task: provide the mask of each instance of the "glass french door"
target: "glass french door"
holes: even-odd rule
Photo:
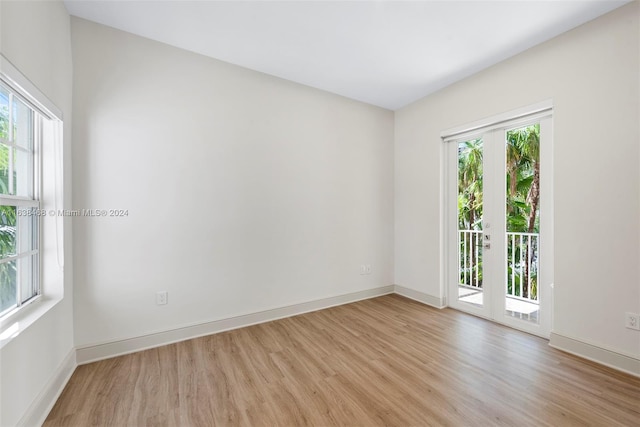
[[[445,248],[449,306],[545,337],[549,336],[551,321],[553,258],[552,250],[553,228],[551,141],[551,116],[539,115],[505,123],[448,141],[445,148],[446,174],[446,227]]]

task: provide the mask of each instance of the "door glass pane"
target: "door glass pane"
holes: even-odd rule
[[[506,131],[506,222],[507,226],[506,241],[506,306],[506,314],[521,319],[535,323],[539,323],[539,298],[538,293],[539,261],[540,188],[540,124],[532,125]]]
[[[483,305],[483,288],[482,245],[483,237],[482,228],[483,206],[483,142],[480,138],[458,143],[458,193],[457,197],[458,207],[458,301],[479,306]]]

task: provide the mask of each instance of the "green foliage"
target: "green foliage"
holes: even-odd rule
[[[506,188],[507,198],[506,202],[508,231],[521,233],[528,232],[539,233],[539,168],[540,134],[539,124],[508,131],[506,135],[506,150],[507,154],[506,167],[507,181]]]
[[[458,152],[458,210],[459,214],[458,221],[460,230],[482,230],[483,189],[483,144],[481,138],[476,140],[468,141],[460,144]]]
[[[0,259],[15,254],[16,250],[16,207],[10,206],[0,206]],[[0,263],[0,312],[16,303],[16,261],[10,262]]]
[[[458,153],[458,230],[482,230],[483,188],[483,144],[481,139],[471,140],[459,144]],[[466,257],[466,259],[461,259],[460,274],[460,283],[475,287],[482,288],[482,259],[481,248],[477,247],[482,242],[477,242],[473,237],[466,241],[468,251],[464,251],[465,245],[464,241],[459,241],[461,258]]]
[[[0,206],[0,260],[16,253],[16,213],[17,211],[15,206]],[[16,303],[16,261],[0,263],[0,312],[12,306]],[[0,194],[9,194],[9,148],[0,142]],[[0,139],[4,140],[8,140],[9,134],[9,113],[7,105],[0,105]]]
[[[0,143],[0,194],[9,194],[9,160],[9,147],[4,144]],[[9,113],[7,105],[0,105],[0,139],[8,142],[9,132]]]
[[[505,140],[506,160],[505,170],[506,176],[506,215],[507,231],[518,233],[539,233],[539,191],[540,179],[539,175],[540,131],[539,124],[533,125],[507,131]],[[481,230],[483,211],[483,172],[482,168],[483,152],[483,143],[481,139],[477,139],[460,143],[458,149],[458,230]],[[507,250],[514,264],[508,266],[508,291],[516,290],[515,294],[537,299],[537,248],[520,248],[520,244],[511,248],[512,244],[509,240]],[[478,270],[481,277],[482,256],[481,258],[481,247],[479,257],[468,253],[466,261],[467,269],[473,271]],[[528,262],[522,269],[519,263],[521,250],[528,252],[522,255],[525,260],[530,257],[535,261],[530,272]],[[531,295],[528,295],[528,282],[531,276]],[[460,247],[461,259],[463,252],[463,242]],[[464,273],[461,265],[461,276],[467,277]],[[516,273],[511,276],[512,268]],[[460,283],[464,283],[462,277]]]
[[[9,119],[9,113],[7,105],[0,105],[0,138],[8,141]]]

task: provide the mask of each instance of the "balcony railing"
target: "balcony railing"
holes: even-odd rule
[[[460,285],[478,289],[482,289],[482,242],[483,230],[459,230],[459,265]]]
[[[537,287],[538,279],[538,263],[539,233],[517,233],[507,232],[507,295],[517,298],[532,302],[538,302],[538,297]]]
[[[534,303],[538,303],[538,295],[537,288],[539,267],[538,262],[539,234],[535,233],[519,233],[507,232],[506,237],[506,296]],[[459,282],[461,286],[479,290],[482,289],[482,256],[483,230],[459,230]]]

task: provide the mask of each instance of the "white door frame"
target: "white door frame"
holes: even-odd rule
[[[442,238],[443,260],[442,289],[450,307],[493,320],[517,329],[548,338],[552,329],[554,256],[553,249],[554,234],[553,223],[553,138],[552,101],[541,103],[506,113],[464,126],[448,130],[441,134],[443,140],[442,221]],[[484,283],[490,284],[483,287],[483,307],[458,302],[458,281],[457,181],[457,142],[483,137],[483,149],[490,144],[503,146],[506,130],[539,122],[541,146],[540,157],[540,224],[539,257],[540,273],[538,291],[540,301],[539,322],[535,323],[505,315],[505,270],[504,265],[483,270]],[[496,158],[486,158],[483,171],[485,187],[493,186],[493,200],[484,199],[485,206],[504,204],[506,193],[504,186],[504,168],[495,161],[505,165],[504,149]],[[486,227],[487,218],[483,218],[485,233],[490,235],[493,230],[506,230],[506,218],[498,208],[499,215],[490,219],[491,227]],[[498,238],[500,231],[491,240],[493,257],[505,261],[506,244]]]

